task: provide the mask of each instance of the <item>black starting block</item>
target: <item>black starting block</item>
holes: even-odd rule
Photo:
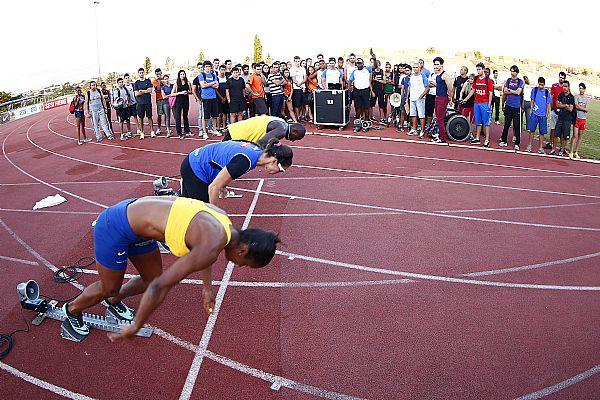
[[[119,332],[122,326],[127,326],[131,324],[131,322],[120,320],[109,314],[107,309],[107,315],[103,316],[87,313],[83,313],[83,319],[85,324],[92,328],[110,332]],[[53,300],[48,303],[46,311],[38,313],[36,317],[33,319],[32,324],[38,326],[43,322],[45,318],[49,318],[61,321],[66,321],[66,316],[62,310],[63,309],[57,307],[57,302]],[[61,326],[61,336],[65,339],[80,342],[87,336],[73,335],[64,328],[64,322]],[[136,334],[136,336],[145,337],[150,337],[153,333],[154,327],[142,327]]]

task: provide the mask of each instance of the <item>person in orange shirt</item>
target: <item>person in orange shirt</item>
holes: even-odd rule
[[[313,117],[312,110],[314,98],[314,91],[318,88],[317,69],[312,65],[307,66],[307,83],[306,81],[307,89],[308,93],[309,91],[308,101],[306,105],[306,114],[308,117],[310,122],[314,122]]]
[[[292,89],[292,82],[293,82],[289,68],[283,71],[283,75],[285,82],[283,89],[284,91],[286,109],[287,109],[289,117],[293,120],[294,124],[298,122],[294,112],[292,97],[293,92]]]
[[[254,107],[254,115],[262,115],[267,114],[268,110],[265,100],[264,81],[261,74],[262,64],[252,63],[253,73],[248,80],[247,84],[247,88],[251,95],[251,100]]]
[[[155,71],[156,78],[152,81],[156,97],[157,118],[158,128],[155,135],[159,135],[161,133],[162,123],[162,117],[164,114],[166,119],[165,111],[163,103],[169,101],[164,99],[163,100],[162,89],[163,84],[162,81],[163,77],[161,69],[157,68]]]

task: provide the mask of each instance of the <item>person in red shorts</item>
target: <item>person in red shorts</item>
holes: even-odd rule
[[[575,96],[575,102],[576,116],[573,136],[571,137],[569,158],[581,159],[578,153],[579,147],[583,133],[586,129],[587,116],[589,103],[589,99],[585,95],[586,87],[585,83],[579,83],[579,94]]]

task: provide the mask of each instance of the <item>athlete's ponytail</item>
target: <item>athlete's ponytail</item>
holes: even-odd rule
[[[271,157],[275,157],[278,161],[284,168],[288,168],[292,165],[293,157],[293,153],[290,147],[279,142],[279,140],[275,138],[270,139],[265,148],[264,152],[267,156]]]

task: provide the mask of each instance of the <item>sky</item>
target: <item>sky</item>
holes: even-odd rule
[[[97,10],[100,65],[103,76],[110,71],[134,71],[142,65],[145,57],[150,57],[153,65],[163,65],[167,55],[179,61],[196,59],[201,50],[208,57],[241,61],[252,53],[254,35],[259,34],[263,44],[263,54],[270,53],[274,59],[289,60],[295,55],[315,57],[319,51],[327,56],[338,56],[342,50],[355,48],[420,49],[431,47],[452,51],[480,51],[484,54],[499,54],[600,69],[600,52],[598,48],[598,14],[592,1],[585,0],[568,2],[552,0],[542,1],[518,0],[486,1],[461,0],[447,1],[437,0],[372,2],[349,0],[342,1],[296,2],[281,1],[273,8],[269,1],[256,4],[249,1],[229,0],[208,10],[204,1],[182,0],[159,1],[153,0],[100,0]],[[76,82],[98,75],[94,8],[92,0],[7,0],[3,2],[3,26],[2,61],[0,65],[0,90],[16,93],[67,81]]]

